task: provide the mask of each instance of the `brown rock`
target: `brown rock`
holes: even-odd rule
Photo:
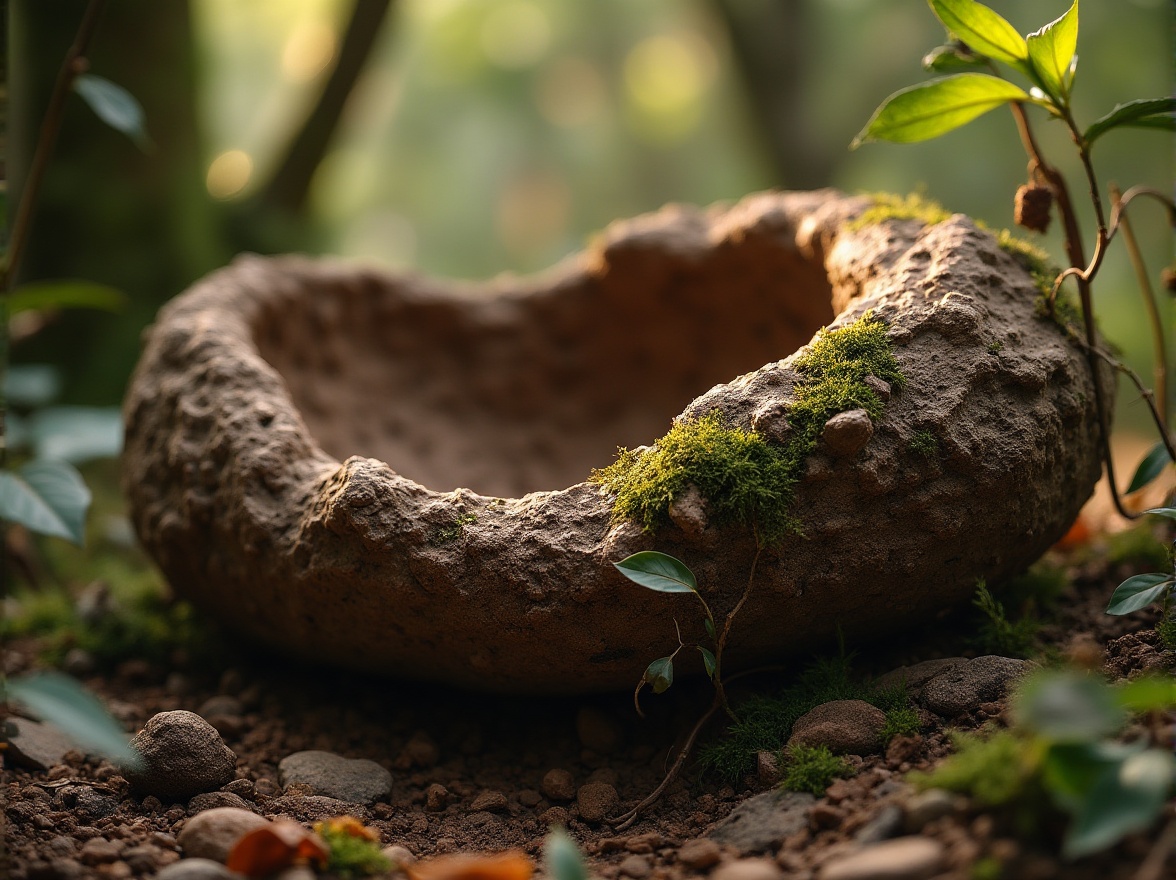
[[[426,799],[426,810],[436,812],[444,810],[448,803],[449,799],[449,791],[441,784],[435,783],[428,786],[425,793]]]
[[[197,714],[181,710],[157,713],[131,741],[130,750],[138,756],[138,763],[124,768],[124,775],[136,791],[156,796],[165,801],[185,800],[199,793],[214,791],[235,778],[236,755],[224,744],[217,730]]]
[[[881,731],[885,724],[885,714],[878,708],[861,700],[838,700],[821,704],[802,716],[794,723],[788,745],[800,744],[808,746],[826,745],[835,754],[867,755],[879,750],[881,746]]]
[[[498,279],[482,288],[293,257],[243,257],[166,306],[151,330],[125,402],[124,480],[136,531],[175,589],[253,640],[323,663],[502,692],[587,692],[632,687],[650,659],[675,649],[674,633],[647,623],[696,611],[693,598],[637,589],[611,567],[621,553],[651,547],[681,553],[692,539],[672,523],[650,534],[612,521],[610,496],[584,477],[611,460],[617,447],[652,443],[677,414],[691,419],[718,408],[732,426],[747,429],[766,402],[790,399],[798,379],[794,353],[822,326],[841,327],[869,311],[886,323],[906,384],[885,403],[868,444],[795,488],[802,537],[783,539],[741,614],[741,636],[727,663],[732,670],[826,644],[840,624],[847,640],[918,623],[972,596],[977,570],[996,581],[1023,568],[1063,534],[1100,475],[1093,379],[1083,353],[1054,322],[1036,317],[1033,279],[983,231],[961,215],[929,227],[910,221],[850,228],[868,201],[827,191],[752,195],[735,206],[707,211],[681,206],[613,225],[590,250],[535,280]],[[755,547],[749,529],[724,525],[707,560],[715,572],[745,569]],[[931,428],[951,468],[931,469],[902,440]],[[738,577],[709,579],[714,607],[731,607],[743,590]],[[987,344],[1016,337],[993,359]],[[921,480],[906,480],[907,464],[920,465]]]
[[[177,838],[186,858],[204,858],[224,863],[236,842],[246,833],[267,824],[268,820],[251,812],[226,806],[198,813],[187,821]]]
[[[492,790],[488,790],[481,793],[471,802],[470,811],[504,812],[508,807],[508,800],[505,794],[500,791]]]
[[[826,422],[822,434],[822,439],[825,445],[834,456],[848,458],[856,456],[866,445],[872,436],[874,429],[869,414],[863,409],[855,409],[835,415]]]
[[[578,789],[576,795],[576,801],[580,816],[584,821],[594,823],[600,822],[613,813],[619,804],[619,797],[615,787],[606,783],[594,782],[585,784]]]
[[[575,798],[576,792],[574,778],[570,772],[561,768],[553,768],[544,775],[541,784],[542,793],[550,800],[557,801],[569,801]]]
[[[1029,661],[992,655],[984,655],[950,668],[928,681],[922,692],[922,699],[927,708],[945,717],[952,717],[978,708],[981,704],[1004,696],[1011,683],[1025,674],[1032,665]]]
[[[719,862],[721,857],[721,848],[716,842],[708,838],[698,838],[684,842],[678,851],[677,856],[678,861],[690,868],[697,870],[706,870]]]
[[[904,837],[875,844],[853,853],[835,858],[824,865],[818,876],[818,880],[924,880],[938,873],[943,869],[946,859],[945,845],[934,839],[921,837]]]

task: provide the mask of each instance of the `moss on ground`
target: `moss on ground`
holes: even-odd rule
[[[800,375],[786,416],[792,429],[786,444],[773,443],[756,432],[728,426],[718,411],[678,423],[651,448],[642,451],[621,449],[615,463],[591,473],[590,479],[616,494],[612,512],[617,520],[634,520],[648,530],[667,523],[669,506],[687,486],[694,483],[710,503],[715,524],[739,523],[753,526],[762,544],[771,543],[799,529],[790,509],[805,458],[813,451],[826,421],[841,412],[862,407],[875,419],[881,415],[883,402],[864,380],[872,375],[900,389],[904,381],[886,334],[886,325],[868,313],[850,325],[822,333],[793,365]]]
[[[794,791],[810,793],[820,798],[835,778],[853,775],[854,770],[846,759],[834,755],[826,745],[808,746],[797,744],[788,748],[785,753],[788,761],[781,784],[783,788]]]
[[[939,445],[938,440],[934,433],[928,430],[921,430],[916,432],[909,442],[909,447],[911,451],[927,459],[933,459],[938,455]]]

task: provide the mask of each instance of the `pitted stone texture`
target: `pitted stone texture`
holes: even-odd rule
[[[618,445],[636,448],[666,433],[675,414],[694,418],[718,408],[732,426],[751,429],[757,413],[771,439],[765,405],[794,400],[796,349],[823,325],[842,327],[869,311],[885,322],[906,382],[885,404],[868,441],[852,458],[814,452],[796,489],[795,514],[803,534],[766,550],[724,661],[731,670],[826,645],[839,627],[850,641],[914,625],[971,596],[977,576],[996,580],[1022,569],[1064,533],[1100,474],[1092,374],[1083,354],[1053,322],[1035,316],[1036,289],[1027,272],[963,215],[928,228],[909,220],[849,229],[868,201],[825,192],[753,195],[730,208],[673,207],[612,226],[592,249],[536,279],[501,278],[482,286],[389,274],[307,259],[246,257],[200,282],[160,312],[125,401],[125,485],[139,537],[177,590],[251,638],[322,663],[500,691],[564,692],[629,688],[651,660],[677,648],[672,628],[650,628],[649,620],[694,619],[697,599],[642,590],[615,571],[612,563],[641,548],[687,556],[720,619],[737,603],[755,546],[750,529],[685,517],[651,533],[611,521],[609,496],[584,478],[611,461]],[[934,457],[910,448],[922,430],[938,438]]]
[[[862,700],[832,700],[817,706],[798,719],[793,726],[788,745],[825,746],[835,754],[847,754],[866,755],[879,751],[882,745],[881,732],[886,722],[885,714],[878,708]]]
[[[922,690],[922,701],[927,708],[945,717],[952,717],[977,708],[983,703],[1002,698],[1013,681],[1024,675],[1034,665],[1028,661],[992,655],[984,655],[950,667],[929,680]]]
[[[225,744],[216,729],[196,713],[180,710],[155,714],[130,742],[130,749],[139,759],[138,763],[124,767],[123,774],[139,793],[154,795],[164,801],[185,801],[197,794],[213,791],[235,779],[236,756]]]
[[[389,795],[392,785],[392,774],[371,759],[350,759],[327,751],[309,750],[294,753],[282,759],[279,765],[279,781],[282,786],[298,783],[309,785],[315,794],[355,803],[370,804]]]

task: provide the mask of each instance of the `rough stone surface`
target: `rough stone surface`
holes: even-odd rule
[[[650,532],[612,521],[609,495],[584,480],[592,468],[608,465],[620,444],[634,449],[664,434],[674,416],[695,417],[719,409],[730,425],[749,429],[766,404],[794,399],[796,353],[823,324],[837,329],[869,311],[885,322],[906,384],[886,402],[866,446],[851,458],[810,457],[794,506],[804,537],[788,538],[765,553],[724,667],[732,671],[828,644],[840,625],[848,641],[925,622],[949,604],[967,602],[980,575],[996,581],[1025,567],[1063,534],[1100,475],[1093,378],[1084,355],[1054,322],[1035,316],[1036,289],[1029,274],[986,233],[960,214],[933,226],[898,220],[851,230],[867,199],[822,191],[752,195],[733,207],[676,207],[614,225],[585,253],[534,279],[499,278],[487,285],[432,280],[295,257],[246,257],[201,281],[160,311],[125,399],[124,481],[137,534],[177,591],[257,641],[313,660],[484,689],[532,693],[630,688],[650,660],[676,648],[673,632],[650,631],[648,620],[695,615],[695,597],[642,591],[614,570],[612,562],[643,548],[696,558],[699,542],[713,541],[695,572],[720,617],[736,603],[755,541],[748,528],[709,525],[700,537],[671,523]],[[921,430],[935,433],[939,449],[930,457],[910,447]]]
[[[737,859],[724,864],[715,869],[711,875],[714,880],[782,880],[784,874],[773,861],[765,858]]]
[[[315,794],[353,803],[370,804],[389,795],[392,785],[392,774],[371,759],[349,759],[327,751],[310,750],[293,753],[279,763],[279,782],[283,787],[292,783],[308,784]]]
[[[552,801],[570,801],[576,796],[576,789],[573,775],[565,769],[559,768],[553,768],[544,775],[541,784],[542,793]]]
[[[862,700],[837,700],[818,705],[801,717],[794,723],[788,745],[799,744],[809,746],[825,745],[835,754],[848,754],[867,755],[879,750],[882,744],[881,733],[886,721],[885,714],[878,708]]]
[[[716,842],[733,847],[742,854],[755,854],[778,848],[786,838],[807,826],[809,811],[816,800],[811,794],[774,790],[748,799],[739,805],[709,833],[708,837]]]
[[[201,858],[223,863],[236,842],[246,833],[267,824],[268,820],[250,811],[231,807],[222,807],[198,813],[186,822],[177,839],[187,858]]]
[[[922,699],[927,708],[945,717],[952,717],[975,709],[983,703],[1002,698],[1011,682],[1025,673],[1031,665],[1028,661],[985,654],[949,668],[929,680],[923,688]]]
[[[818,880],[924,880],[940,872],[944,868],[947,853],[944,846],[939,840],[922,837],[903,837],[873,845],[858,852],[837,858],[824,865],[818,876]]]
[[[132,740],[129,747],[140,757],[140,765],[124,768],[123,775],[137,791],[155,796],[164,801],[185,801],[197,794],[216,790],[234,779],[236,757],[223,741],[216,729],[197,714],[181,710],[157,713]]]
[[[65,753],[77,748],[75,741],[52,725],[17,717],[12,717],[7,720],[7,757],[17,764],[32,770],[43,771],[62,763]]]
[[[210,859],[202,858],[188,858],[171,864],[165,867],[155,875],[155,880],[239,880],[240,875],[229,870],[221,863]]]
[[[576,802],[581,818],[587,822],[600,822],[615,812],[619,804],[619,796],[614,786],[610,784],[601,782],[590,782],[580,786],[576,793]]]
[[[888,689],[904,684],[911,699],[918,699],[928,681],[951,668],[967,662],[967,657],[952,657],[929,660],[906,666],[899,667],[884,674],[877,679],[876,684],[881,689]]]

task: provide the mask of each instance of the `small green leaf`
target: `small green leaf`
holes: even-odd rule
[[[588,874],[581,854],[575,843],[563,828],[557,827],[550,832],[544,845],[544,855],[549,876],[554,880],[588,880]]]
[[[0,472],[0,518],[23,525],[37,533],[64,538],[79,545],[83,544],[85,517],[92,497],[81,476],[73,466],[65,462],[45,460],[35,460],[23,466],[18,472]]]
[[[1076,673],[1052,673],[1033,677],[1018,693],[1015,702],[1015,713],[1020,721],[1046,739],[1056,742],[1092,741],[1118,732],[1125,720],[1125,715],[1113,692],[1101,679]]]
[[[145,128],[145,115],[139,102],[124,88],[104,78],[90,74],[84,74],[75,80],[74,89],[100,119],[114,129],[126,135],[142,149],[146,149],[149,143]]]
[[[1166,466],[1170,464],[1172,460],[1163,441],[1158,441],[1142,460],[1138,466],[1127,489],[1125,494],[1130,494],[1146,486],[1161,474]]]
[[[643,681],[651,685],[652,690],[657,694],[663,693],[672,685],[674,672],[672,655],[651,662],[646,669],[643,676]]]
[[[676,593],[697,592],[697,584],[694,576],[688,567],[674,557],[657,551],[640,551],[613,565],[631,581],[647,588],[661,592]]]
[[[1083,137],[1088,147],[1103,134],[1117,127],[1132,127],[1151,128],[1176,132],[1176,96],[1159,98],[1140,99],[1116,106],[1113,110],[1090,125],[1084,133]]]
[[[1149,828],[1161,814],[1171,788],[1176,759],[1169,753],[1156,749],[1150,749],[1127,757],[1121,764],[1108,766],[1093,784],[1064,839],[1062,851],[1066,858],[1076,858],[1094,853],[1113,845],[1126,835]]]
[[[712,641],[717,641],[717,637],[714,623],[711,617],[707,616],[704,620],[704,625],[707,633]]]
[[[717,663],[714,653],[709,650],[701,646],[696,646],[702,657],[705,670],[709,678],[714,679]]]
[[[104,755],[124,767],[138,763],[139,757],[129,747],[126,733],[95,696],[70,677],[53,672],[42,672],[13,678],[8,683],[9,696],[22,704],[43,721],[56,727],[85,748]]]
[[[1078,25],[1078,0],[1074,0],[1070,8],[1060,17],[1028,37],[1027,44],[1030,62],[1048,92],[1062,104],[1067,103],[1072,77],[1072,67],[1077,47]]]
[[[1170,507],[1165,507],[1161,508],[1154,508],[1143,511],[1143,513],[1148,514],[1162,516],[1172,519],[1176,519],[1176,508]]]
[[[987,64],[987,59],[982,56],[972,53],[969,48],[957,41],[937,47],[926,54],[921,61],[922,67],[929,72],[947,74],[967,70],[974,70]]]
[[[1116,697],[1120,704],[1129,711],[1140,713],[1165,710],[1176,706],[1176,680],[1168,676],[1146,675],[1116,687]]]
[[[881,105],[851,146],[855,147],[865,142],[879,140],[901,143],[911,143],[935,138],[963,125],[981,115],[1006,103],[1032,100],[1024,90],[1013,84],[993,76],[975,73],[963,73],[907,88],[892,95]]]
[[[121,452],[124,432],[120,408],[114,407],[58,406],[35,411],[30,418],[28,426],[37,457],[79,464],[93,459],[116,458]]]
[[[970,48],[980,54],[1023,70],[1028,57],[1028,48],[1025,40],[1012,25],[995,11],[973,0],[929,0],[931,8],[944,26]]]
[[[1107,615],[1124,615],[1141,609],[1162,598],[1165,592],[1176,586],[1176,578],[1166,574],[1150,573],[1131,577],[1119,585],[1114,592],[1106,610]]]
[[[75,308],[88,308],[111,312],[117,312],[125,307],[128,297],[113,287],[92,282],[69,280],[36,282],[22,285],[13,290],[9,297],[8,303],[10,316],[26,311],[37,310]]]
[[[42,407],[53,401],[60,393],[62,385],[61,373],[57,367],[46,364],[19,364],[10,366],[4,377],[4,395],[7,402],[11,405],[30,408]]]
[[[1041,770],[1046,787],[1055,803],[1061,808],[1072,813],[1081,809],[1090,791],[1098,779],[1108,768],[1117,767],[1128,757],[1143,750],[1144,745],[1128,745],[1112,742],[1072,742],[1051,744],[1047,750],[1041,765]]]

